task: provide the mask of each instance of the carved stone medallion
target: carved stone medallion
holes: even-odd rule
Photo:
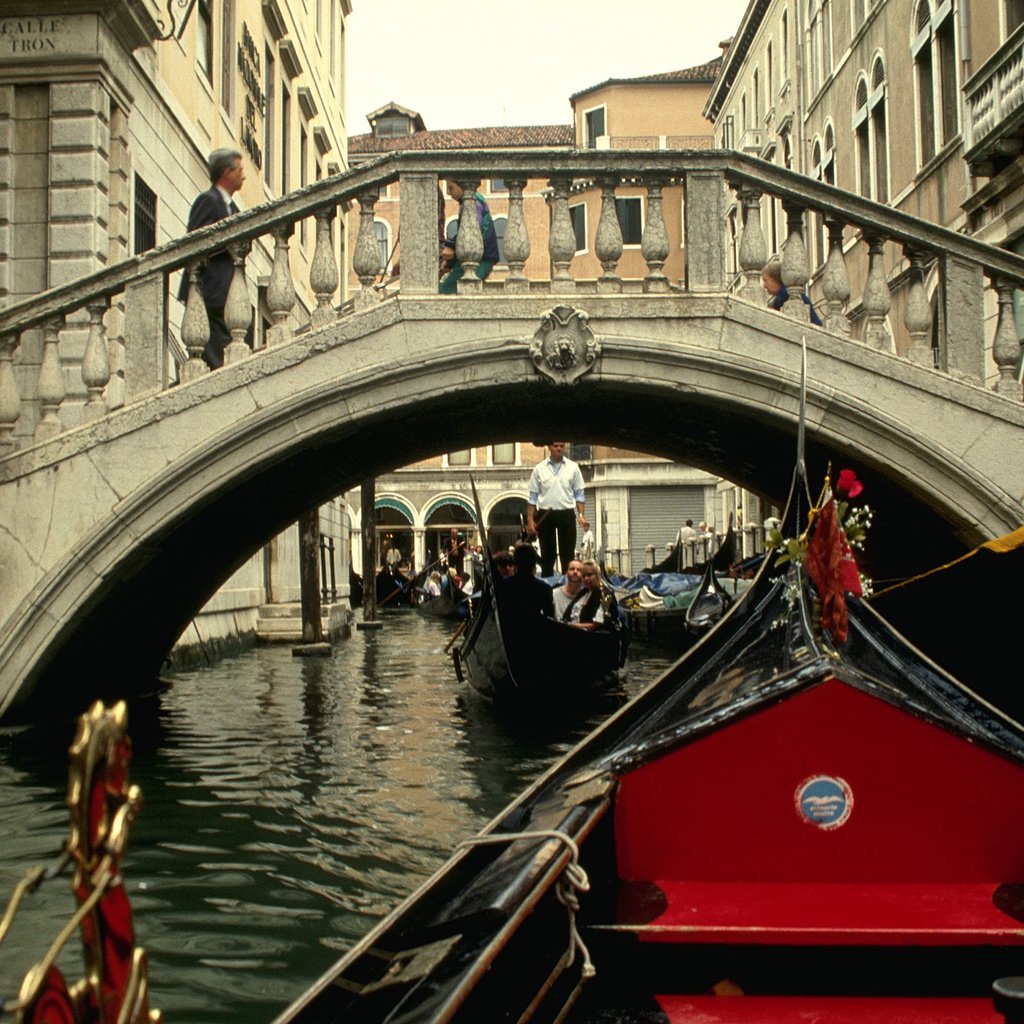
[[[530,345],[530,357],[539,371],[557,384],[571,384],[593,367],[601,352],[601,347],[588,323],[588,314],[565,305],[550,310],[542,317],[541,324]]]

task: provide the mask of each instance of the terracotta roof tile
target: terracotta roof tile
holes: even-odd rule
[[[570,102],[581,96],[606,86],[618,84],[628,85],[633,84],[684,83],[703,83],[710,84],[714,82],[722,66],[723,57],[719,56],[703,64],[684,69],[630,78],[610,78],[598,84],[579,91],[570,97]]]
[[[349,154],[374,154],[410,150],[438,150],[453,149],[573,146],[575,138],[573,125],[536,125],[532,126],[501,126],[424,131],[401,137],[379,138],[369,133],[349,137],[348,144]]]

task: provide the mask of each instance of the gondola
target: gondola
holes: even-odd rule
[[[713,564],[717,572],[725,572],[735,560],[737,552],[737,543],[732,516],[730,513],[727,531],[715,553],[708,559],[705,553],[705,560],[684,567],[686,552],[682,544],[674,543],[664,559],[646,571],[651,574],[688,572],[701,575],[709,564]],[[713,544],[713,539],[708,539],[708,545]]]
[[[461,644],[451,650],[456,676],[480,695],[511,712],[565,711],[616,682],[627,657],[629,631],[617,620],[607,628],[588,631],[539,615],[524,618],[513,614],[503,594],[502,579],[497,572],[491,554],[487,555],[482,591]],[[482,510],[473,484],[480,534],[486,537]]]
[[[831,576],[816,593],[801,562],[767,558],[752,587],[680,662],[579,744],[475,837],[288,1010],[277,1024],[522,1021],[736,1024],[813,1021],[817,1024],[969,1024],[994,1021],[991,985],[1001,978],[1000,1006],[1024,990],[1017,976],[1024,961],[1024,837],[1017,822],[1024,803],[1024,729],[922,655],[869,606],[851,595],[840,601]],[[789,537],[801,535],[804,485],[799,472],[786,519]],[[824,510],[812,536],[831,544]]]
[[[383,566],[375,575],[376,602],[378,609],[386,607],[409,607],[412,603],[412,594],[417,577],[410,579],[388,566]],[[350,567],[349,576],[349,601],[352,608],[362,607],[363,593],[363,578]]]
[[[468,617],[468,607],[470,600],[470,596],[452,584],[450,580],[443,584],[439,595],[430,595],[419,589],[416,592],[416,610],[423,615],[430,618],[451,619],[459,619]]]

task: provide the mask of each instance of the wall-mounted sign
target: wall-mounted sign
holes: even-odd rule
[[[61,37],[65,32],[64,18],[48,16],[49,17],[24,17],[0,19],[0,52],[12,54],[31,54],[36,56],[57,51]]]
[[[262,152],[259,142],[257,122],[257,113],[262,120],[266,99],[262,87],[261,64],[260,53],[249,31],[247,23],[242,23],[242,40],[238,43],[237,58],[239,72],[246,90],[244,113],[241,118],[239,135],[241,144],[252,160],[257,169],[262,168]]]

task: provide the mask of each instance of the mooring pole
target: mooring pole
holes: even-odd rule
[[[300,515],[298,522],[302,643],[295,653],[326,653],[330,646],[324,643],[322,625],[320,574],[319,570],[320,556],[319,506]]]
[[[377,622],[376,579],[375,483],[373,477],[362,481],[360,503],[362,519],[361,536],[362,540],[363,614],[363,623]]]

